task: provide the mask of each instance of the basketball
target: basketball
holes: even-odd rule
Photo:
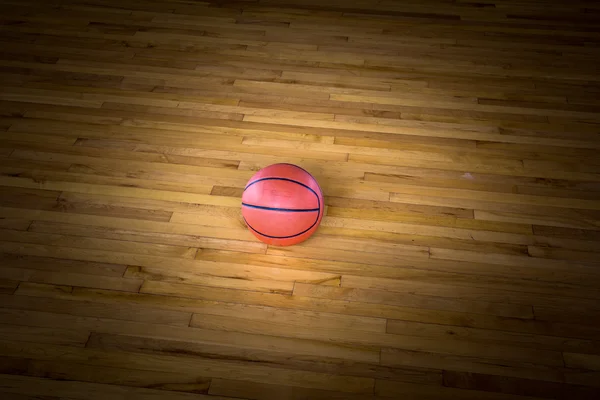
[[[324,207],[323,194],[315,178],[305,170],[293,164],[274,164],[260,170],[248,181],[242,196],[242,215],[250,231],[260,240],[267,244],[279,246],[287,246],[299,243],[309,238],[317,229],[322,219]]]

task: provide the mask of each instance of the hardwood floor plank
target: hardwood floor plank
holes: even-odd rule
[[[138,279],[128,279],[107,277],[70,273],[60,273],[48,271],[38,271],[33,273],[29,279],[31,282],[53,284],[72,286],[76,286],[96,288],[102,288],[137,292],[142,284],[142,281]]]
[[[56,222],[35,221],[28,225],[28,230],[34,232],[52,233],[77,236],[101,238],[115,240],[125,240],[133,242],[151,243],[155,243],[179,246],[198,246],[201,250],[210,249],[222,250],[233,248],[240,252],[257,253],[264,253],[266,249],[266,245],[258,242],[219,238],[189,234],[164,233],[158,232],[154,233],[140,230],[112,228],[108,227],[96,227],[88,225],[68,224]]]
[[[356,301],[379,304],[386,304],[438,310],[459,311],[501,316],[527,319],[532,317],[532,311],[530,306],[478,301],[467,302],[462,300],[456,300],[442,299],[432,296],[425,296],[415,295],[411,293],[400,295],[397,293],[366,289],[341,288],[329,287],[321,287],[313,285],[297,283],[294,288],[294,295],[330,299],[339,299],[349,301]]]
[[[502,378],[509,377],[528,379],[541,380],[546,384],[548,382],[564,383],[563,372],[554,367],[550,368],[530,363],[509,363],[505,361],[502,363],[491,363],[480,358],[476,357],[459,357],[452,355],[443,355],[424,352],[393,349],[384,349],[382,352],[382,364],[390,366],[415,365],[426,368],[433,365],[444,368],[445,371],[457,371],[473,373],[480,373],[501,376]]]
[[[301,398],[320,399],[345,399],[349,400],[368,399],[375,399],[375,397],[370,395],[356,395],[340,392],[335,392],[327,390],[296,389],[292,392],[287,386],[268,384],[259,384],[245,381],[222,379],[213,379],[210,386],[209,394],[216,395],[238,397],[256,400],[295,399]]]
[[[32,221],[16,218],[12,218],[0,217],[0,228],[5,229],[16,230],[23,231],[28,229],[32,222]]]
[[[252,327],[246,326],[244,332],[255,333],[272,331],[284,337],[288,336],[309,339],[318,339],[322,340],[327,337],[331,337],[343,343],[359,345],[378,346],[391,346],[410,349],[424,348],[433,353],[448,353],[460,355],[477,355],[484,359],[519,360],[532,362],[533,352],[526,354],[522,349],[518,351],[507,346],[496,345],[492,347],[487,344],[487,351],[480,346],[470,343],[466,346],[461,341],[444,341],[438,340],[432,341],[427,339],[401,335],[385,335],[370,333],[368,337],[363,337],[360,332],[342,331],[328,329],[322,332],[311,328],[310,332],[306,332],[302,329],[296,327],[293,332],[287,333],[285,327],[275,327],[271,324],[265,323],[255,323]],[[206,329],[219,329],[228,330],[245,322],[237,318],[204,317],[192,321],[192,325]],[[548,351],[535,351],[537,362],[543,365],[562,365],[562,358],[561,353]]]
[[[571,198],[567,199],[547,197],[539,198],[539,196],[512,194],[491,193],[479,192],[474,193],[466,190],[454,189],[434,189],[419,187],[418,191],[424,195],[455,198],[467,198],[488,201],[497,201],[505,203],[518,204],[524,204],[554,207],[574,208],[588,210],[598,210],[599,205],[597,201]],[[398,201],[405,194],[411,195],[416,193],[415,189],[407,185],[402,187],[402,191],[395,192],[391,194],[390,201]]]
[[[161,284],[159,295],[109,291],[105,290],[65,287],[36,284],[22,283],[19,287],[18,293],[33,296],[47,296],[75,300],[111,303],[125,301],[170,310],[194,312],[203,308],[206,301],[214,301],[261,305],[271,307],[332,312],[348,315],[363,316],[467,327],[496,330],[589,339],[597,339],[598,329],[590,326],[578,325],[578,321],[572,320],[567,323],[559,323],[516,318],[510,318],[470,313],[423,309],[400,306],[352,301],[323,299],[296,296],[293,303],[287,302],[287,297],[277,294],[268,295],[250,292],[243,293],[244,297],[236,297],[231,291],[205,288],[203,294],[190,291],[186,297],[176,297],[178,293]],[[179,290],[184,291],[186,286],[178,286]],[[155,286],[152,291],[158,291]]]
[[[528,253],[535,257],[548,258],[577,261],[594,263],[598,260],[595,253],[590,251],[581,251],[561,249],[547,249],[540,247],[531,246]]]
[[[165,396],[170,392],[187,392],[197,394],[208,394],[208,390],[212,380],[197,374],[180,371],[176,373],[165,371],[149,371],[121,368],[107,368],[83,364],[73,364],[66,362],[58,362],[34,360],[29,363],[28,376],[58,380],[64,380],[130,387],[144,388],[164,391],[159,395]]]
[[[10,375],[3,374],[0,378],[2,380],[3,390],[10,393],[21,393],[33,396],[44,396],[48,393],[55,393],[62,397],[81,399],[87,398],[96,399],[106,398],[106,396],[123,398],[127,396],[134,396],[140,399],[154,399],[163,398],[176,400],[195,399],[204,399],[213,398],[207,396],[173,392],[166,392],[159,390],[93,383],[70,381],[67,382],[41,378]],[[228,398],[221,398],[221,400],[225,400]]]
[[[228,379],[234,376],[238,379],[295,386],[320,389],[331,388],[350,393],[370,393],[373,389],[373,379],[352,377],[322,373],[290,370],[264,366],[250,365],[233,361],[224,361],[187,357],[183,358],[175,356],[154,356],[141,353],[116,352],[110,352],[88,348],[78,351],[74,348],[69,352],[64,353],[70,347],[60,346],[46,347],[50,354],[39,354],[40,346],[21,342],[15,342],[14,348],[22,348],[22,353],[41,360],[51,360],[76,362],[84,362],[91,355],[98,356],[93,365],[108,367],[122,367],[125,362],[124,357],[129,359],[128,366],[134,369],[141,369],[153,371],[161,371],[165,370],[175,372],[194,369],[204,376],[209,377],[219,377]],[[155,361],[149,365],[149,360]],[[6,352],[12,354],[14,350]],[[62,350],[63,356],[59,355]]]
[[[439,377],[439,371],[384,368],[378,366],[379,350],[367,347],[352,349],[337,345],[328,345],[327,342],[280,337],[270,342],[269,346],[265,346],[265,336],[253,334],[241,333],[225,336],[237,339],[239,343],[233,344],[224,340],[206,339],[211,332],[214,336],[215,331],[194,329],[187,330],[194,334],[205,333],[205,335],[193,339],[189,334],[187,340],[184,335],[165,337],[152,337],[98,333],[93,333],[87,344],[89,348],[102,349],[108,351],[125,349],[146,354],[170,355],[177,353],[203,358],[253,362],[268,365],[280,365],[292,370],[331,373],[337,375],[349,375],[375,377],[384,376],[404,380],[429,381]]]
[[[89,249],[80,249],[68,247],[52,247],[26,243],[22,244],[2,243],[0,249],[11,254],[34,256],[51,256],[72,260],[98,262],[105,262],[129,266],[123,277],[99,277],[96,284],[102,286],[89,286],[92,275],[49,271],[36,271],[31,278],[33,282],[42,283],[61,284],[61,278],[75,286],[94,287],[110,289],[111,282],[122,290],[137,291],[145,278],[144,288],[154,282],[182,281],[177,279],[179,273],[186,276],[185,282],[197,285],[245,287],[245,289],[256,290],[260,288],[268,292],[275,288],[288,293],[292,291],[294,281],[321,284],[339,285],[339,275],[312,271],[258,267],[251,270],[240,264],[214,262],[198,260],[173,259],[165,257]]]
[[[11,400],[37,400],[36,397],[39,399],[39,397],[37,396],[30,396],[22,394],[12,393],[2,392],[3,397],[8,399]],[[60,398],[59,397],[51,396],[46,396],[47,400],[60,400]]]
[[[20,150],[16,150],[11,156],[13,158],[39,160],[57,159],[63,162],[71,164],[75,164],[81,168],[88,168],[95,171],[98,174],[102,174],[104,170],[115,171],[123,171],[122,174],[127,174],[136,175],[135,169],[143,169],[149,171],[156,171],[157,174],[163,173],[172,179],[177,179],[175,174],[196,175],[211,175],[229,178],[241,177],[244,181],[249,179],[247,172],[236,170],[220,168],[201,167],[164,163],[150,163],[120,160],[107,161],[93,157],[79,156],[72,156],[64,154],[59,154],[36,152],[29,152]],[[74,170],[72,166],[70,170]],[[138,176],[142,178],[145,176]]]
[[[0,189],[3,193],[2,197],[0,200],[2,206],[13,207],[21,207],[33,209],[45,209],[50,208],[56,204],[60,195],[59,191],[42,190],[22,188],[3,187]]]
[[[4,324],[0,324],[0,337],[4,340],[10,341],[15,340],[39,343],[48,343],[62,345],[83,347],[86,343],[90,335],[89,331],[83,330],[47,328],[15,325]]]
[[[9,253],[2,253],[0,256],[3,266],[18,269],[36,270],[60,272],[68,272],[104,276],[121,277],[126,269],[125,265],[96,262],[87,262],[40,256],[17,255]]]
[[[585,313],[572,309],[561,308],[554,305],[549,307],[538,306],[534,307],[534,313],[537,320],[544,321],[554,321],[558,322],[592,326],[596,326],[598,321],[595,317],[595,311],[591,310]]]
[[[161,269],[156,269],[145,267],[128,267],[124,277],[142,279],[146,281],[172,282],[198,286],[198,290],[202,290],[202,286],[223,287],[227,288],[248,290],[271,293],[290,293],[293,289],[293,282],[275,281],[259,279],[241,278],[231,278],[180,272],[175,276],[166,275]]]
[[[44,293],[49,285],[27,282],[22,282],[15,296],[4,297],[5,308],[9,307],[25,310],[42,310],[55,313],[87,317],[106,318],[149,323],[182,326],[188,326],[192,313],[185,312],[167,311],[146,307],[133,307],[127,304],[113,305],[91,302],[85,302],[69,301],[67,295],[64,299],[43,297],[49,295]]]
[[[366,264],[371,263],[375,265],[393,266],[397,264],[400,259],[424,259],[428,258],[428,249],[408,246],[395,246],[394,250],[390,249],[385,253],[381,251],[377,252],[375,248],[373,252],[356,251],[310,247],[310,243],[293,249],[267,248],[267,254],[271,255],[289,257],[299,257],[323,260],[336,260]]]
[[[17,288],[19,284],[19,280],[0,278],[0,294],[12,294]]]
[[[303,311],[294,311],[263,307],[239,305],[232,305],[226,308],[217,307],[211,308],[207,308],[202,314],[236,317],[239,313],[249,319],[257,317],[264,320],[268,319],[277,320],[278,323],[285,324],[303,326],[309,326],[322,329],[335,329],[354,330],[380,333],[385,332],[386,320],[380,319],[361,317],[344,316],[337,314],[329,314],[315,313]],[[191,326],[194,326],[194,320],[201,324],[203,317],[201,314],[196,314],[192,319]],[[242,309],[241,313],[235,312]]]
[[[475,210],[475,219],[481,220],[492,221],[520,223],[528,223],[534,225],[565,226],[563,227],[574,228],[593,229],[597,227],[598,223],[595,216],[591,213],[587,216],[585,212],[579,212],[579,210],[557,209],[553,216],[547,215],[551,213],[543,212],[544,215],[527,215],[522,213],[500,212],[495,212]]]
[[[484,391],[464,390],[452,388],[434,388],[426,385],[404,384],[400,384],[390,381],[378,380],[376,383],[375,392],[377,396],[396,397],[409,396],[415,399],[480,399],[506,399],[515,400],[524,399],[523,397],[513,395],[494,393]]]
[[[478,253],[454,250],[435,249],[431,249],[431,256],[433,259],[475,262],[481,261],[491,264],[511,266],[528,266],[532,274],[545,281],[568,282],[585,286],[594,286],[596,272],[592,265],[583,263],[572,263],[561,260],[549,260],[541,258],[504,255],[488,255],[484,261]],[[570,272],[574,272],[574,268],[579,268],[579,279],[575,276],[571,276]],[[585,275],[586,279],[580,279]],[[526,273],[521,276],[525,277]],[[561,275],[560,278],[556,274]]]
[[[598,341],[578,340],[566,340],[560,337],[524,334],[517,334],[490,330],[442,326],[443,325],[426,324],[395,320],[388,320],[387,333],[404,334],[426,337],[446,337],[459,338],[466,337],[475,342],[480,341],[488,343],[500,342],[514,345],[520,347],[536,347],[546,349],[551,349],[557,351],[565,351],[569,348],[579,348],[583,352],[598,354],[600,349]]]
[[[565,365],[570,368],[581,368],[589,370],[593,370],[597,371],[600,367],[600,357],[594,355],[586,354],[564,353]]]
[[[579,300],[583,305],[589,301],[584,299],[595,299],[599,294],[594,290],[585,291],[582,287],[561,285],[556,286],[532,285],[528,282],[513,282],[502,286],[501,282],[491,279],[487,282],[473,283],[467,287],[465,282],[459,282],[460,276],[454,281],[450,280],[446,281],[441,278],[431,282],[425,282],[415,276],[411,282],[406,282],[400,279],[395,280],[383,278],[360,277],[344,274],[341,286],[358,288],[375,289],[400,292],[407,291],[414,294],[421,294],[435,296],[466,299],[468,298],[499,302],[509,301],[510,303],[539,305],[543,303],[547,305],[566,306],[571,302],[576,305]],[[564,296],[564,300],[559,299]]]
[[[483,374],[448,371],[444,375],[444,381],[447,386],[456,388],[481,390],[497,392],[504,395],[512,395],[525,396],[537,398],[547,398],[566,399],[573,396],[581,398],[592,398],[598,393],[595,390],[581,386],[571,385],[563,385],[535,380],[501,377]]]
[[[187,259],[193,259],[199,248],[156,244],[150,245],[128,241],[105,239],[85,238],[80,236],[62,235],[46,233],[34,233],[31,225],[28,232],[24,232],[4,230],[0,230],[0,239],[9,242],[13,242],[39,244],[51,244],[57,246],[88,249],[96,249],[100,250],[110,248],[114,251],[128,253],[154,255]]]
[[[84,296],[77,298],[79,301],[63,292],[53,294],[64,303],[71,302],[70,309],[84,315],[80,316],[44,312],[22,311],[30,320],[18,319],[18,315],[4,312],[4,317],[15,324],[48,328],[75,323],[94,332],[93,337],[88,346],[117,349],[127,346],[132,350],[173,354],[172,348],[188,349],[189,353],[199,355],[214,354],[214,358],[254,360],[258,359],[265,362],[287,363],[295,360],[299,369],[314,370],[314,366],[319,364],[319,357],[325,356],[328,360],[321,369],[327,372],[326,366],[332,363],[338,365],[343,360],[377,363],[379,359],[379,350],[365,347],[358,349],[325,342],[283,338],[234,332],[221,332],[216,336],[215,331],[188,328],[189,313],[185,324],[180,324],[184,313],[180,311],[184,304],[165,310],[165,305],[158,302],[149,307],[143,307],[139,316],[129,318],[135,307],[123,307],[122,312],[116,302],[101,303],[110,293],[94,297],[95,307],[86,310]],[[34,296],[40,299],[20,301],[19,307],[24,310],[42,302],[44,295],[48,295],[48,291],[40,290],[39,285],[27,284],[18,297]],[[201,312],[216,305],[210,302],[195,302],[190,310]],[[46,307],[48,311],[62,311],[56,308],[61,302],[50,303],[55,307]],[[153,320],[148,316],[155,310],[159,319]],[[381,376],[397,375],[384,369]],[[110,310],[117,311],[113,316],[109,314]]]
[[[61,180],[61,176],[56,177],[54,174],[37,174],[30,177],[2,177],[0,183],[7,186],[25,188],[39,188],[89,194],[120,195],[127,197],[147,198],[156,199],[164,199],[194,203],[223,204],[238,204],[237,200],[209,195],[211,188],[208,186],[194,186],[188,190],[180,185],[160,185],[149,188],[137,188],[135,184],[125,181],[121,185],[113,180],[97,180],[89,179],[92,183],[86,183],[87,179],[83,179],[84,183],[74,182],[68,180],[75,180],[79,177],[78,174],[67,174],[65,180]],[[109,182],[113,183],[113,185],[107,184]],[[161,214],[161,218],[165,217]]]
[[[497,221],[501,223],[492,223],[483,218],[457,218],[453,216],[431,216],[420,213],[416,215],[395,211],[375,210],[353,209],[333,207],[329,207],[327,211],[327,215],[332,217],[347,218],[375,221],[379,220],[381,221],[409,223],[420,225],[442,226],[468,229],[525,234],[531,233],[531,227],[527,224],[520,221],[508,221],[509,223],[502,223],[507,221]],[[402,204],[413,204],[418,202],[414,202],[402,195]]]
[[[39,221],[43,221],[81,225],[88,225],[107,228],[144,231],[155,233],[168,233],[207,236],[215,238],[237,240],[241,239],[248,240],[252,238],[251,234],[247,230],[226,228],[222,227],[204,227],[200,225],[177,224],[170,222],[160,222],[109,216],[101,216],[82,214],[51,211],[29,210],[4,207],[0,207],[0,216],[10,216],[16,213]],[[213,199],[207,196],[208,201]],[[189,203],[195,203],[192,199]],[[199,201],[195,204],[202,204]],[[216,195],[215,198],[220,199]]]

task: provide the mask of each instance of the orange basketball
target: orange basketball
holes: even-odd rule
[[[246,186],[242,196],[242,213],[249,230],[260,240],[268,244],[280,246],[287,246],[302,242],[310,237],[318,227],[323,215],[324,204],[322,192],[316,180],[305,170],[295,165],[289,164],[274,164],[260,170],[251,178]]]

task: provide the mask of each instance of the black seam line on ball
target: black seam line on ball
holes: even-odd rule
[[[252,208],[263,210],[273,211],[288,212],[317,212],[321,210],[319,208],[303,209],[293,209],[285,208],[267,207],[255,205],[250,204],[242,203],[242,205],[247,207]]]
[[[310,227],[303,231],[299,233],[293,235],[287,236],[274,236],[265,234],[259,231],[254,228],[247,222],[245,218],[244,219],[244,220],[248,227],[258,234],[268,238],[277,239],[284,239],[293,238],[301,235],[307,232],[313,228],[317,223],[319,219],[319,215],[318,213],[317,218],[313,224]]]
[[[245,187],[244,192],[251,186],[259,182],[269,180],[278,180],[292,182],[302,186],[311,191],[315,196],[317,200],[318,204],[319,214],[321,209],[320,204],[320,199],[318,194],[313,189],[306,185],[298,181],[286,178],[270,177],[268,178],[262,178],[255,181],[249,184]]]
[[[265,178],[262,178],[255,181],[249,184],[245,187],[244,191],[248,189],[251,186],[259,182],[269,180],[276,180],[292,182],[302,186],[309,190],[318,197],[317,193],[311,188],[305,184],[301,182],[291,179],[287,178],[273,177],[269,177]]]

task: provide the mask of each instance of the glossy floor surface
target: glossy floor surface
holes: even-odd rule
[[[467,0],[407,1],[259,0],[255,1],[0,0],[0,399],[346,400],[373,399],[455,400],[600,399],[600,5],[590,1]],[[326,208],[321,226],[310,240],[291,247],[270,247],[256,240],[245,226],[240,214],[241,192],[256,170],[277,162],[294,163],[313,173],[324,191]]]

